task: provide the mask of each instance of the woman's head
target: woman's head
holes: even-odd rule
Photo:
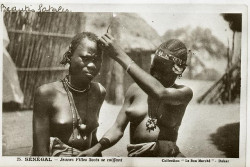
[[[101,67],[102,59],[102,51],[99,45],[98,44],[98,37],[94,34],[90,32],[83,32],[76,35],[71,42],[71,43],[68,50],[64,55],[63,59],[60,64],[66,65],[68,63],[70,64],[69,73],[76,76],[83,77],[90,79],[90,80],[94,78],[98,73]]]
[[[176,39],[172,39],[168,41],[161,44],[156,51],[155,56],[152,63],[150,71],[152,75],[162,82],[164,83],[162,84],[169,86],[169,84],[173,84],[174,80],[175,81],[176,77],[182,75],[182,74],[186,67],[187,55],[187,49],[185,45],[180,40]]]

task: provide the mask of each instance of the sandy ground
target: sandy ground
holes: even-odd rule
[[[211,86],[211,82],[203,82],[196,83],[189,81],[184,82],[192,88],[193,88],[195,96],[188,107],[184,116],[182,124],[179,130],[179,135],[177,143],[182,153],[188,157],[225,157],[224,152],[218,150],[216,146],[212,143],[210,135],[215,132],[221,127],[227,124],[239,122],[240,118],[240,108],[239,104],[215,105],[201,105],[194,103],[198,96],[197,94],[201,94],[207,90]],[[27,155],[32,145],[32,111],[30,110],[25,111],[3,112],[3,155],[10,156]],[[98,129],[97,136],[99,140],[105,132],[112,126],[121,107],[109,104],[105,102],[101,109],[99,121],[100,125]],[[125,131],[123,138],[113,147],[103,152],[103,156],[127,156],[126,146],[129,142],[129,125]]]

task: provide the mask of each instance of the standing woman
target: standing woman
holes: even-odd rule
[[[36,91],[34,100],[33,123],[33,151],[32,155],[37,156],[77,156],[80,151],[84,151],[97,143],[96,130],[97,132],[99,113],[100,109],[106,94],[105,88],[101,84],[92,81],[95,76],[99,73],[102,62],[102,51],[98,44],[98,39],[95,34],[88,32],[83,32],[76,35],[73,39],[68,50],[65,54],[61,64],[65,64],[69,63],[69,74],[62,80],[40,86]],[[100,156],[101,154],[96,155]]]
[[[130,143],[127,147],[128,152],[128,156],[135,157],[184,157],[176,144],[178,136],[178,130],[180,126],[187,106],[192,98],[193,94],[192,90],[188,87],[184,85],[177,85],[175,82],[176,78],[182,74],[186,67],[187,53],[187,48],[181,41],[174,39],[168,41],[161,44],[156,51],[150,70],[150,74],[147,73],[138,66],[131,59],[120,47],[112,36],[108,34],[106,34],[99,39],[106,53],[105,55],[108,55],[120,64],[133,79],[136,83],[131,85],[128,89],[125,98],[124,103],[113,126],[109,129],[95,146],[79,154],[81,156],[93,156],[117,143],[122,136],[128,123],[130,123]]]

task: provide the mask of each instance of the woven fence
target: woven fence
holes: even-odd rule
[[[61,78],[68,70],[60,64],[61,59],[69,44],[73,35],[81,31],[84,27],[84,15],[80,13],[46,13],[24,12],[9,12],[4,14],[4,20],[10,40],[10,44],[7,48],[13,60],[17,67],[20,85],[25,97],[22,108],[32,108],[33,104],[33,98],[34,90],[42,84],[54,81]]]

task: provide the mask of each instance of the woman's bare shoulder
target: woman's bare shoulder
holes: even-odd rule
[[[59,92],[58,90],[62,89],[63,87],[61,82],[57,81],[55,82],[44,84],[37,88],[35,92],[34,101],[34,113],[39,113],[40,116],[46,114],[48,114],[48,108],[50,108],[53,103],[53,102],[56,97],[56,96]]]
[[[102,93],[106,93],[106,90],[102,84],[98,82],[91,82],[91,84],[95,91],[101,92]]]
[[[62,83],[59,81],[55,81],[57,82],[53,82],[45,84],[44,84],[40,86],[36,89],[35,96],[51,96],[57,93],[58,91],[63,92],[64,92],[63,89],[64,91]]]
[[[98,82],[92,82],[92,84],[96,85],[97,90],[98,90],[102,93],[106,93],[106,90],[102,84]]]
[[[185,85],[177,85],[176,83],[176,88],[179,89],[181,89],[188,93],[193,93],[192,89],[189,87]]]
[[[193,90],[189,87],[185,85],[177,85],[176,83],[176,88],[182,91],[184,95],[182,96],[185,96],[188,102],[192,99],[193,95]]]
[[[105,98],[106,94],[106,90],[102,84],[98,82],[92,82],[93,85],[96,85],[94,87],[96,91],[96,93],[97,91],[99,95],[100,94],[103,100]]]

